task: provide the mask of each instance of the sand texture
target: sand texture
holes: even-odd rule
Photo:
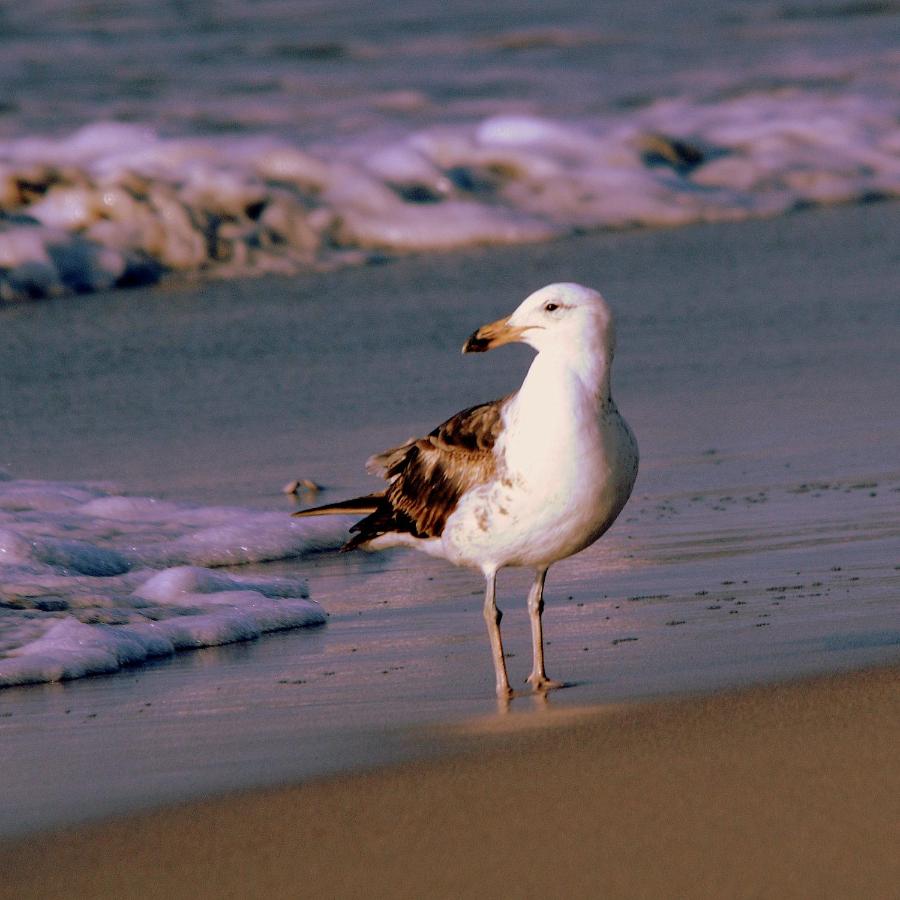
[[[446,735],[457,748],[447,758],[295,787],[194,804],[135,818],[67,831],[0,851],[4,896],[22,898],[85,897],[792,897],[895,898],[900,875],[896,828],[900,817],[900,670],[893,668],[691,699],[547,715],[474,720]]]

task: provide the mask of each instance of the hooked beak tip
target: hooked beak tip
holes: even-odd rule
[[[510,325],[508,317],[485,325],[475,331],[467,340],[462,349],[462,353],[482,353],[497,347],[520,339],[522,333],[525,329]]]
[[[491,339],[481,336],[479,329],[470,336],[462,347],[462,354],[473,353],[480,353],[485,352],[491,348]]]

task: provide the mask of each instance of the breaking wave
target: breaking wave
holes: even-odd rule
[[[531,115],[498,115],[473,124],[427,127],[379,145],[362,139],[333,153],[309,152],[282,139],[239,136],[173,139],[136,125],[97,122],[61,139],[30,137],[0,141],[0,302],[12,302],[154,282],[167,273],[221,277],[277,272],[286,274],[366,262],[390,253],[438,251],[470,246],[542,241],[589,229],[667,226],[778,215],[808,205],[858,202],[900,196],[900,102],[888,97],[830,93],[791,88],[710,101],[660,100],[644,109],[592,121],[564,122]]]

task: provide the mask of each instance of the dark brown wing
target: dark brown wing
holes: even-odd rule
[[[368,463],[369,470],[383,475],[389,482],[378,508],[350,529],[358,533],[344,548],[352,549],[388,532],[407,533],[420,538],[440,537],[446,522],[463,494],[474,487],[487,481],[494,475],[496,464],[493,449],[502,426],[501,414],[508,397],[465,409],[434,429],[427,437],[411,441],[371,458]]]

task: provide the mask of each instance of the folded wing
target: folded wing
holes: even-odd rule
[[[351,528],[355,535],[342,549],[351,550],[387,533],[403,533],[422,539],[438,537],[463,494],[492,478],[496,470],[495,445],[502,426],[502,410],[509,397],[465,409],[440,425],[424,438],[416,439],[372,457],[367,464],[369,471],[383,476],[390,483],[384,492],[294,514],[300,516],[353,512],[370,513]]]

